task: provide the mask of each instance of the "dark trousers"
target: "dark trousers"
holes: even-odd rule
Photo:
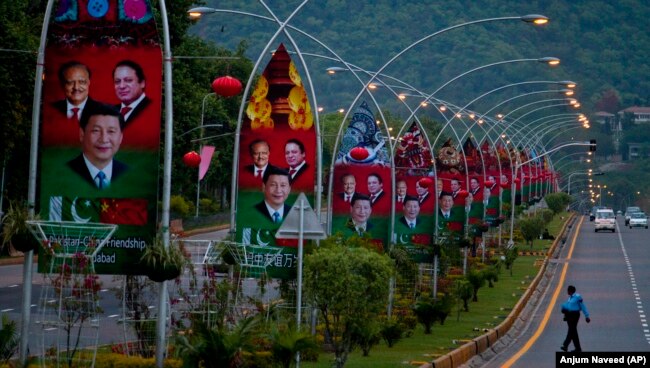
[[[566,338],[563,345],[567,349],[572,340],[576,351],[581,351],[581,347],[578,334],[577,327],[578,322],[580,317],[580,311],[576,311],[574,312],[569,312],[565,313],[565,319],[568,326],[568,330]]]

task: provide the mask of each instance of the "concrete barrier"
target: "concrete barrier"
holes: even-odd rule
[[[504,337],[512,327],[514,323],[537,288],[545,273],[548,263],[547,257],[542,264],[538,273],[515,306],[505,320],[494,329],[476,338],[471,342],[464,345],[436,359],[430,364],[423,365],[419,368],[454,368],[459,366],[483,351],[479,349],[479,344],[476,340],[484,337],[488,342],[488,346],[492,347],[499,339]],[[571,228],[575,219],[575,214],[573,214],[565,223],[546,255],[552,254],[560,244],[566,242],[567,235],[566,231]]]

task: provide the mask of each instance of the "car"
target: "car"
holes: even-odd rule
[[[641,207],[634,206],[630,206],[626,208],[625,217],[625,226],[629,225],[629,221],[632,213],[638,212],[642,212],[640,208]]]
[[[590,221],[594,221],[596,216],[597,211],[603,207],[599,206],[593,206],[590,215]]]
[[[620,210],[619,209],[616,213],[617,216],[619,216],[623,215],[623,212]]]
[[[642,212],[634,212],[633,214],[632,212],[629,222],[629,228],[631,229],[634,227],[643,227],[648,230],[648,219],[646,214]]]
[[[613,210],[609,209],[601,209],[597,210],[594,222],[595,222],[595,232],[602,230],[610,230],[611,232],[615,232],[616,226],[615,216]]]

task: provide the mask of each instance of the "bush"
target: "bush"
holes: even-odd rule
[[[380,334],[382,338],[386,343],[389,348],[392,348],[395,344],[401,340],[403,336],[406,331],[405,325],[399,321],[395,319],[387,319],[383,324],[381,328]]]
[[[567,207],[566,206],[572,202],[572,198],[569,194],[562,192],[552,193],[545,196],[544,199],[549,209],[553,211],[556,215],[561,212]]]
[[[183,197],[179,195],[172,195],[170,199],[170,211],[175,213],[181,217],[187,217],[190,213],[192,208],[192,204]]]

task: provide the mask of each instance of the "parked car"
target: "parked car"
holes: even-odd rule
[[[633,214],[632,212],[629,222],[629,228],[631,229],[634,227],[643,227],[648,230],[648,219],[646,214],[642,212],[634,212]]]
[[[626,208],[625,217],[625,226],[629,225],[629,221],[632,213],[641,212],[642,212],[640,208],[640,207],[635,206],[631,206]]]
[[[614,214],[613,210],[609,209],[600,209],[597,210],[594,222],[595,222],[595,232],[602,230],[609,230],[615,232],[616,223]]]

